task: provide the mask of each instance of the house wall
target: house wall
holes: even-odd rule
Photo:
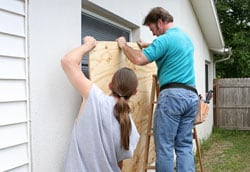
[[[31,123],[32,161],[33,166],[32,171],[37,172],[52,172],[60,171],[63,156],[66,149],[66,144],[72,128],[73,122],[78,110],[80,103],[80,98],[69,83],[64,74],[61,67],[60,60],[65,53],[74,47],[80,45],[81,41],[81,0],[67,1],[69,0],[44,0],[42,1],[29,1],[29,35],[30,39],[29,43],[30,63],[30,101]]]
[[[60,58],[67,52],[74,47],[80,45],[81,41],[81,0],[68,1],[66,0],[45,0],[43,1],[29,1],[29,39],[30,93],[31,134],[33,171],[37,172],[50,171],[59,171],[66,148],[67,142],[73,125],[74,119],[77,114],[80,103],[80,97],[69,83],[64,75],[60,65]],[[132,34],[132,41],[136,41],[136,39],[141,38],[146,41],[152,41],[154,38],[148,28],[141,25],[143,18],[153,6],[161,6],[169,10],[173,15],[175,19],[175,24],[189,34],[195,45],[195,66],[198,91],[204,95],[205,85],[204,71],[205,63],[205,58],[210,62],[210,57],[207,46],[204,39],[189,1],[187,0],[171,0],[167,1],[155,0],[150,0],[146,2],[142,0],[133,1],[131,0],[122,1],[112,0],[93,0],[88,2],[92,4],[97,9],[93,10],[83,5],[83,9],[98,13],[98,10],[105,9],[109,14],[113,14],[131,23],[125,27],[130,27],[133,23]],[[198,125],[198,137],[207,137],[211,130],[212,120],[212,115],[209,115],[209,120],[204,124]]]

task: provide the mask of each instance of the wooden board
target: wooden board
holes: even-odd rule
[[[150,111],[150,98],[152,82],[152,75],[156,73],[156,67],[155,62],[144,66],[138,66],[131,63],[125,56],[119,48],[116,42],[111,42],[99,41],[96,46],[89,54],[89,73],[90,79],[106,92],[108,94],[110,94],[110,89],[109,91],[108,85],[111,81],[112,77],[116,70],[122,67],[128,67],[135,71],[139,81],[138,90],[137,94],[131,98],[130,103],[133,110],[132,115],[134,121],[140,134],[140,140],[133,157],[134,158],[124,161],[123,172],[139,172],[143,171],[144,151],[145,144],[146,138],[147,125],[148,115]],[[154,159],[154,151],[153,144],[151,144],[149,158],[152,162]],[[128,43],[128,45],[136,49],[140,49],[139,48],[136,43]]]
[[[214,98],[213,102],[215,103],[214,106],[214,122],[217,127],[222,128],[240,130],[250,130],[250,78],[226,78],[222,79],[215,79],[214,82],[214,90],[213,95],[214,93]]]

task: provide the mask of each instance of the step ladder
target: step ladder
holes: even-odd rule
[[[160,90],[159,87],[157,77],[156,75],[153,75],[152,78],[153,79],[152,84],[150,102],[150,110],[148,118],[147,133],[146,138],[144,160],[144,164],[143,171],[146,172],[151,169],[155,169],[155,166],[151,165],[148,164],[148,160],[150,144],[150,140],[151,136],[153,136],[152,124],[153,120],[154,108],[157,103],[157,99],[159,95]],[[198,156],[199,163],[200,169],[201,172],[204,172],[202,163],[200,145],[199,147],[199,142],[195,125],[194,124],[193,131],[193,139],[195,140]]]

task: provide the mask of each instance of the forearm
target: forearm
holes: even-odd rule
[[[83,56],[85,54],[89,51],[88,50],[86,46],[88,45],[84,44],[72,50],[68,53],[62,58],[62,62],[65,61],[66,61],[66,63],[62,63],[63,65],[63,66],[68,64],[69,65],[71,64],[78,65],[80,64]]]
[[[69,80],[74,87],[79,90],[77,87],[79,79],[84,80],[86,79],[85,75],[81,72],[80,65],[82,58],[87,51],[85,45],[81,45],[80,47],[75,48],[66,54],[61,60],[61,64],[63,69]]]
[[[143,51],[137,50],[136,50],[132,48],[127,45],[126,45],[122,47],[122,49],[125,55],[133,64],[140,65],[144,65],[148,63],[149,63],[147,59],[143,53],[141,52]]]
[[[116,39],[117,42],[119,47],[122,49],[125,55],[133,64],[140,65],[144,65],[149,63],[148,59],[147,58],[142,52],[141,50],[137,50],[132,48],[127,45],[125,37],[120,37]]]
[[[61,60],[62,67],[64,71],[72,85],[76,88],[83,98],[87,98],[92,85],[91,81],[87,78],[86,77],[81,70],[79,65],[81,62],[83,56],[88,52],[95,47],[96,43],[95,39],[93,37],[87,36],[83,39],[84,44],[72,50],[64,56]]]
[[[130,47],[126,45],[123,47],[122,46],[122,50],[126,57],[134,64],[138,63],[137,62],[137,58],[138,52]]]
[[[72,50],[64,56],[61,62],[62,62],[63,67],[71,66],[75,66],[80,64],[83,56],[85,54],[95,47],[96,43],[96,39],[95,41],[94,37],[89,36],[85,36],[83,39],[83,43],[84,42],[81,46],[76,48]]]

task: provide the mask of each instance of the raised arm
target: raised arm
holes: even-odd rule
[[[147,58],[142,52],[141,50],[136,50],[127,45],[126,40],[124,37],[118,37],[120,38],[116,39],[117,42],[119,47],[122,49],[125,55],[132,63],[138,65],[142,65],[140,66],[148,64],[149,62]]]
[[[83,98],[87,98],[89,94],[89,92],[92,86],[92,82],[84,75],[80,68],[80,64],[83,56],[91,50],[96,46],[96,41],[93,37],[89,36],[87,36],[83,38],[83,42],[84,42],[81,46],[72,50],[64,56],[61,60],[61,64],[64,71],[68,78],[71,83],[80,94]]]

